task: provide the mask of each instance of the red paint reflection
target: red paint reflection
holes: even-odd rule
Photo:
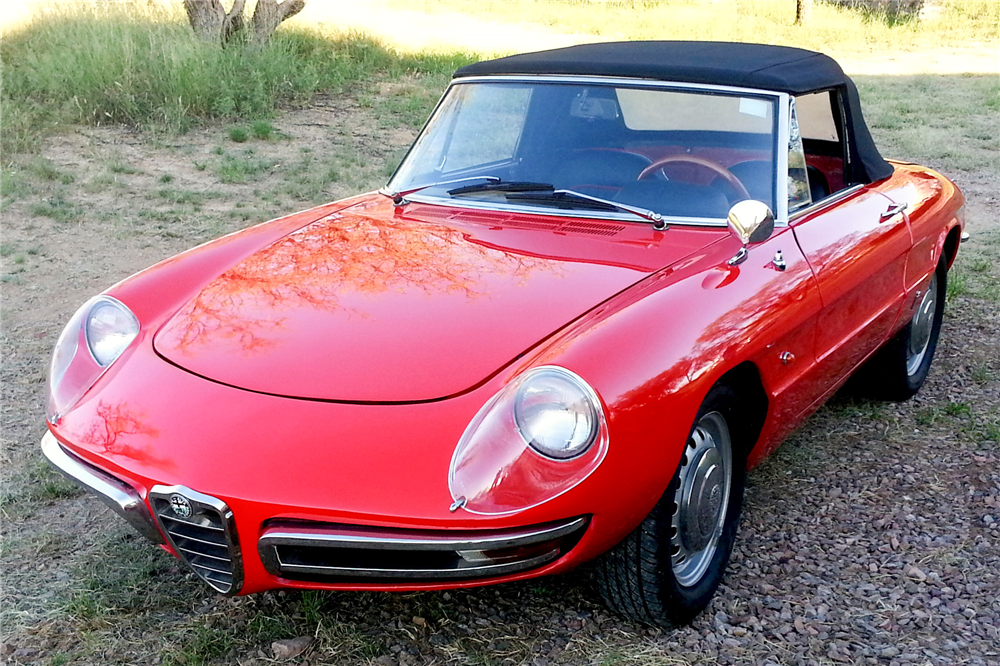
[[[430,294],[460,294],[472,300],[488,292],[486,281],[492,273],[526,281],[537,270],[559,270],[550,262],[473,242],[466,234],[446,226],[355,214],[347,216],[336,214],[312,224],[255,253],[213,281],[182,309],[164,334],[170,337],[170,344],[185,352],[211,341],[235,342],[245,354],[264,350],[276,344],[272,334],[293,324],[292,309],[343,310],[351,316],[366,317],[365,307],[356,307],[357,296],[415,291]]]
[[[94,411],[95,418],[91,421],[89,427],[78,439],[92,451],[101,452],[112,458],[125,458],[138,461],[144,464],[162,469],[172,469],[176,466],[172,461],[153,455],[149,440],[159,437],[159,431],[145,422],[146,414],[131,409],[126,401],[108,405],[102,399]]]

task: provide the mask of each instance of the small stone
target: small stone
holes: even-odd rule
[[[424,627],[428,624],[425,618],[418,616],[414,616],[412,619],[412,623],[417,626]]]
[[[309,636],[302,636],[292,639],[285,639],[272,642],[271,647],[272,652],[277,660],[288,660],[296,658],[304,652],[313,643],[313,638]]]

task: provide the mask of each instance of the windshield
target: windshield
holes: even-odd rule
[[[510,208],[546,213],[571,211],[586,216],[628,215],[618,207],[655,213],[678,221],[724,221],[732,204],[751,197],[775,207],[775,97],[693,89],[594,83],[500,80],[455,83],[451,88],[386,188],[422,201],[479,207]]]

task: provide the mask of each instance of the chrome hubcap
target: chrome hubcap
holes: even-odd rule
[[[935,273],[932,277],[925,294],[911,320],[909,342],[907,350],[907,375],[912,376],[917,373],[922,364],[929,346],[936,311],[937,291],[937,278]]]
[[[719,412],[711,412],[700,419],[687,443],[679,472],[679,483],[674,497],[670,539],[672,571],[680,586],[690,587],[697,584],[707,569],[715,553],[725,522],[731,486],[732,451],[729,430],[724,418]]]

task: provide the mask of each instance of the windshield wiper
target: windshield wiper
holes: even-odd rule
[[[449,190],[448,194],[452,196],[458,196],[475,193],[496,191],[497,192],[551,192],[555,189],[552,184],[526,181],[510,181],[502,182],[498,180],[496,181],[474,185],[466,186]]]
[[[524,194],[510,193],[506,198],[512,201],[528,201],[540,203],[546,203],[567,204],[566,207],[580,207],[580,204],[601,210],[623,210],[653,222],[653,229],[658,230],[666,230],[668,225],[664,221],[662,215],[654,211],[565,189],[559,189],[546,192],[541,191]]]
[[[384,187],[379,190],[379,193],[392,199],[395,205],[400,206],[408,202],[404,197],[424,189],[441,186],[476,180],[486,180],[495,183],[500,183],[501,179],[496,176],[473,176],[456,179],[429,183],[399,191],[391,191]]]

